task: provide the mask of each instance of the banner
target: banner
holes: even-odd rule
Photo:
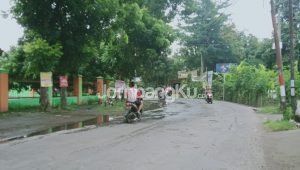
[[[213,77],[213,71],[208,71],[207,76],[208,76],[207,80],[208,82],[208,86],[211,87],[212,87]]]
[[[122,80],[116,80],[115,84],[115,88],[118,89],[124,89],[125,87],[125,82]]]
[[[59,77],[60,83],[60,87],[62,88],[64,88],[68,87],[68,77],[66,76],[61,76]]]
[[[41,87],[51,87],[53,86],[52,79],[52,72],[41,72],[40,75]]]

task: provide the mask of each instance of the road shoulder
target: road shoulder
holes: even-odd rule
[[[270,132],[264,129],[262,135],[263,143],[263,147],[265,160],[267,167],[267,169],[274,170],[294,170],[300,167],[300,146],[299,148],[300,140],[300,129],[292,130],[288,131],[274,132]],[[274,120],[278,119],[278,115],[269,115],[257,114],[259,118],[261,121],[261,128],[263,128],[263,123],[267,120]]]

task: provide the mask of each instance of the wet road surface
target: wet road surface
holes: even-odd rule
[[[5,143],[0,145],[0,169],[108,169],[125,170],[134,169],[138,170],[149,169],[176,169],[247,169],[251,170],[260,169],[266,169],[265,164],[261,138],[260,122],[251,108],[235,104],[223,102],[216,102],[211,105],[206,103],[202,100],[179,100],[171,104],[162,112],[146,112],[141,122],[130,124],[115,124],[99,128],[94,128],[87,130],[61,132],[43,136],[38,136],[22,140]]]

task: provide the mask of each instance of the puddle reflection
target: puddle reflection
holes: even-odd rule
[[[95,125],[99,127],[111,124],[119,124],[123,123],[123,116],[116,117],[112,118],[111,119],[109,115],[100,115],[94,118],[82,121],[76,122],[66,123],[62,125],[51,127],[35,132],[22,136],[13,137],[2,141],[0,141],[0,143],[26,138],[40,135],[44,135],[57,132],[66,130],[77,129],[89,126]],[[166,113],[165,114],[163,110],[157,110],[153,111],[150,111],[145,114],[142,115],[142,121],[163,119],[167,116],[171,116],[176,114],[172,113]]]

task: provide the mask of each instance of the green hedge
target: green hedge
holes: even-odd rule
[[[231,68],[230,72],[226,75],[225,90],[225,100],[233,102],[255,106],[261,106],[271,103],[269,102],[274,102],[270,95],[269,91],[275,90],[277,86],[277,76],[276,72],[272,70],[268,70],[263,66],[261,65],[257,67],[243,61],[237,66]],[[215,75],[214,78],[213,85],[214,97],[221,100],[223,93],[223,75]]]
[[[39,105],[39,98],[21,98],[19,99],[9,99],[8,106],[9,104],[9,111],[16,110],[20,110],[32,108],[40,106]]]
[[[9,109],[10,111],[15,110],[19,110],[28,109],[32,108],[39,107],[39,98],[21,98],[17,99],[9,99]],[[82,104],[89,104],[94,103],[98,101],[98,97],[96,96],[82,96]],[[74,97],[67,97],[67,104],[69,105],[73,105],[77,104],[77,98],[76,96]],[[60,104],[60,97],[53,97],[52,103],[53,101],[53,107],[58,107]]]

